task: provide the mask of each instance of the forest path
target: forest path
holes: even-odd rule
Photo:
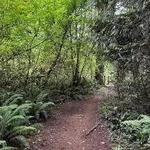
[[[67,102],[63,104],[55,111],[54,112],[51,118],[44,124],[44,128],[43,129],[39,134],[32,138],[30,142],[31,144],[31,149],[34,150],[110,150],[110,144],[108,136],[108,132],[99,114],[99,109],[101,98],[98,96],[90,96],[85,100],[79,101],[75,101]],[[101,123],[96,127],[97,128],[93,131],[87,136],[86,135],[97,123],[97,122]]]

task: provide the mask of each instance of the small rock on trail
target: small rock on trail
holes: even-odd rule
[[[31,139],[30,138],[31,148],[33,150],[111,150],[109,138],[107,129],[104,125],[104,123],[100,117],[99,113],[99,109],[100,97],[98,96],[92,96],[86,99],[87,100],[77,101],[67,102],[60,106],[60,107],[53,115],[54,117],[49,119],[45,124],[43,124],[44,127],[40,133]],[[86,135],[91,129],[98,121],[100,122],[98,126],[87,136]]]

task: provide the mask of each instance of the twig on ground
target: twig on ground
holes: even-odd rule
[[[87,137],[88,136],[100,125],[100,121],[95,125],[93,126],[85,136]]]

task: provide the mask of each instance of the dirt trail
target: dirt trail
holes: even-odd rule
[[[100,100],[101,99],[97,96],[93,97],[89,97],[87,100],[79,101],[68,102],[60,106],[60,108],[53,114],[54,118],[53,116],[49,121],[44,124],[44,127],[42,131],[29,142],[33,143],[31,145],[31,149],[34,150],[110,150],[110,143],[109,141],[107,129],[104,127],[104,123],[100,117],[98,113],[98,109]],[[92,132],[87,136],[85,136],[98,121],[100,121],[100,125]]]

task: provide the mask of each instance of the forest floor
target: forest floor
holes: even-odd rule
[[[31,146],[31,150],[110,150],[111,148],[108,131],[103,120],[100,117],[99,111],[100,105],[102,98],[99,96],[91,96],[86,99],[81,101],[75,101],[67,102],[61,105],[55,110],[50,118],[47,122],[43,124],[43,128],[41,132],[37,135],[33,137],[30,140]]]

